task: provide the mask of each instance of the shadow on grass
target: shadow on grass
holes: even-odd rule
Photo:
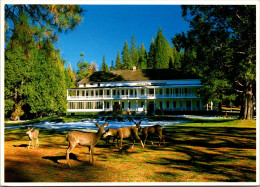
[[[5,167],[5,182],[33,182],[33,179],[27,175],[28,173],[24,171],[19,168],[17,168]]]
[[[28,147],[28,144],[21,144],[19,145],[13,145],[13,147]]]
[[[251,128],[236,128],[198,127],[174,127],[170,129],[165,129],[166,143],[167,150],[174,152],[169,155],[185,155],[185,157],[175,157],[171,158],[167,157],[161,157],[155,161],[149,161],[146,163],[164,166],[172,169],[175,171],[179,170],[196,172],[199,176],[200,173],[207,176],[210,181],[227,182],[240,182],[244,181],[248,182],[252,182],[256,181],[256,168],[254,164],[257,157],[250,155],[253,154],[256,148],[256,130]],[[155,146],[147,146],[148,149],[160,151],[161,147]],[[166,175],[174,176],[174,172]],[[166,173],[161,173],[165,175]]]
[[[61,164],[59,162],[59,160],[66,160],[66,156],[46,156],[41,158],[49,160],[57,164]],[[77,156],[75,154],[71,153],[70,152],[69,158],[76,161],[83,162],[80,160],[78,160]]]

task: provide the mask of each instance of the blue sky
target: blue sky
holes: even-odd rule
[[[177,5],[83,5],[84,14],[83,21],[78,25],[74,31],[70,31],[67,33],[59,34],[59,41],[54,45],[61,50],[61,55],[66,61],[65,67],[67,67],[69,61],[71,64],[73,69],[77,70],[77,63],[80,59],[80,54],[82,51],[85,55],[85,59],[88,63],[95,62],[100,70],[104,55],[105,56],[106,62],[110,67],[111,60],[116,61],[117,51],[121,53],[126,39],[130,48],[131,35],[135,36],[137,45],[144,43],[146,50],[148,51],[153,37],[155,37],[160,26],[166,39],[171,42],[171,38],[177,33],[183,32],[187,31],[189,26],[187,22],[182,19],[181,12],[181,6]]]

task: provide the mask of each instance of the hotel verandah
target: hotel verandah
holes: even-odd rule
[[[90,112],[112,111],[114,105],[121,105],[123,111],[128,109],[137,113],[152,111],[158,109],[169,112],[180,111],[199,111],[204,110],[202,102],[202,98],[198,97],[196,93],[197,88],[203,86],[200,79],[194,75],[172,70],[165,69],[161,70],[136,70],[134,67],[133,70],[118,70],[107,72],[95,72],[90,76],[79,81],[76,88],[67,89],[68,113],[72,114]]]

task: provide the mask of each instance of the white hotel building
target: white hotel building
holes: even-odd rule
[[[198,78],[190,74],[186,74],[172,70],[134,70],[121,70],[106,72],[95,72],[90,76],[79,81],[76,88],[67,89],[67,95],[68,107],[67,112],[71,114],[91,112],[113,111],[113,106],[120,104],[123,110],[135,111],[136,113],[145,112],[153,112],[160,108],[165,112],[176,111],[197,111],[203,109],[202,102],[202,98],[198,97],[196,93],[197,88],[203,86]]]

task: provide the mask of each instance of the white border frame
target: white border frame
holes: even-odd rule
[[[1,178],[0,185],[9,186],[84,186],[126,186],[124,185],[131,186],[255,186],[260,185],[259,180],[259,115],[259,72],[259,23],[260,19],[259,16],[260,12],[259,5],[259,0],[224,0],[220,1],[216,0],[209,1],[205,0],[154,0],[150,1],[146,0],[123,0],[99,0],[95,1],[87,0],[77,0],[69,2],[66,0],[40,0],[36,1],[28,0],[1,0],[1,59],[0,70],[1,74],[0,91],[0,102],[1,100],[0,109],[1,135],[1,160],[0,164],[1,168]],[[256,48],[257,57],[256,60],[256,68],[257,98],[257,112],[256,117],[257,121],[256,134],[256,150],[257,154],[256,159],[256,182],[179,182],[160,182],[156,183],[150,182],[135,182],[129,183],[125,182],[107,183],[99,182],[95,183],[91,182],[73,183],[74,182],[68,183],[40,183],[36,182],[24,183],[9,183],[4,182],[4,8],[5,4],[69,4],[92,5],[157,5],[187,5],[192,4],[203,5],[201,4],[218,5],[222,4],[226,5],[230,4],[237,5],[241,5],[245,4],[250,5],[256,5],[256,29],[257,33],[256,40],[257,41]]]

